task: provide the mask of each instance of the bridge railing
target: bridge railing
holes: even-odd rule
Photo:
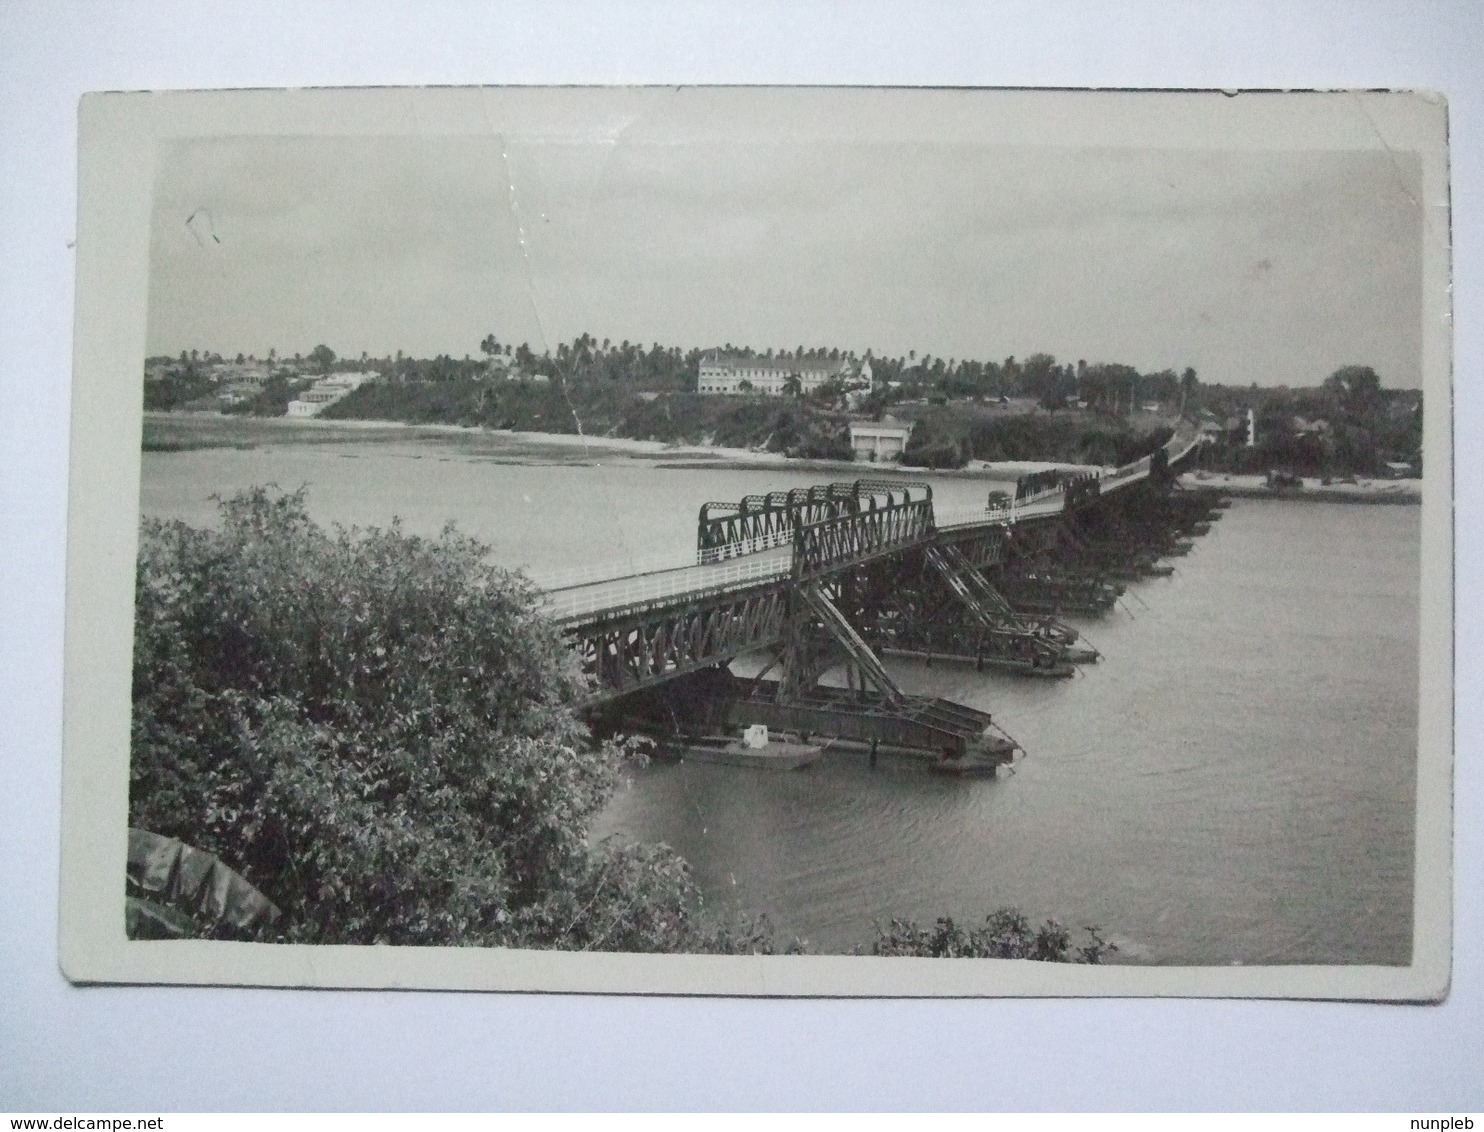
[[[1148,455],[1128,464],[1116,468],[1102,478],[1101,482],[1105,491],[1131,481],[1147,477],[1151,463],[1151,459]]]
[[[935,510],[935,524],[939,530],[950,530],[973,526],[1014,524],[1024,518],[1039,517],[1059,510],[1060,495],[1048,509],[1045,498],[1039,498],[1031,504],[1013,502],[994,506],[976,508],[972,507],[947,508]]]
[[[1066,504],[1066,484],[1056,484],[1024,498],[989,507],[934,509],[929,499],[894,501],[884,508],[844,514],[801,526],[790,521],[752,537],[698,550],[694,556],[682,552],[634,558],[556,571],[528,570],[533,581],[545,591],[544,605],[553,616],[569,619],[602,609],[775,578],[791,573],[801,543],[806,555],[800,566],[816,574],[839,564],[927,537],[934,528],[947,530],[1017,522],[1061,513]],[[1096,482],[1103,493],[1149,476],[1152,460],[1147,456],[1103,474]],[[852,498],[865,497],[872,489],[919,490],[923,485],[860,481],[848,486]],[[1164,446],[1170,462],[1183,458],[1197,441],[1177,431]],[[831,485],[837,499],[845,496],[841,485]]]
[[[792,552],[764,558],[746,558],[706,567],[690,566],[663,572],[620,578],[579,588],[547,592],[542,595],[542,612],[559,621],[571,621],[602,610],[618,609],[653,601],[765,582],[788,575],[792,569]]]
[[[802,578],[813,577],[844,565],[865,560],[885,551],[925,539],[935,531],[934,511],[931,498],[892,504],[886,507],[825,520],[796,528],[793,561],[795,575]]]
[[[932,487],[925,482],[876,479],[859,479],[849,482],[838,482],[747,496],[737,503],[709,502],[702,505],[699,515],[697,540],[699,560],[705,564],[792,545],[797,527],[864,512],[899,506],[914,500],[932,500]]]
[[[631,557],[554,570],[528,567],[524,572],[539,588],[548,593],[641,575],[661,573],[684,569],[698,564],[694,553],[680,551],[639,557]]]
[[[817,489],[800,489],[749,496],[737,503],[707,502],[701,506],[698,524],[698,553],[704,560],[717,561],[791,543],[794,526],[799,522],[827,517],[837,513],[844,503],[843,497],[829,490],[832,485],[817,485]]]
[[[1022,508],[1048,498],[1065,494],[1065,484],[1054,484],[1050,486],[1028,494],[1014,501],[1015,504]]]
[[[1014,507],[1003,506],[996,508],[984,508],[964,507],[935,509],[935,524],[939,530],[957,529],[962,527],[998,523],[1014,522]]]
[[[792,545],[794,526],[790,524],[786,527],[748,536],[738,536],[723,544],[703,547],[698,551],[697,558],[703,564],[712,564],[769,550]]]
[[[1146,477],[1151,473],[1152,456],[1146,456],[1104,473],[1100,481],[1104,490],[1121,486],[1126,483]],[[1171,436],[1161,447],[1168,463],[1173,463],[1185,457],[1198,441],[1198,436],[1187,422],[1181,421],[1176,426]]]
[[[1183,458],[1200,443],[1200,436],[1194,427],[1182,421],[1180,426],[1165,446],[1170,463],[1174,464]]]
[[[1013,500],[996,505],[988,506],[979,513],[981,521],[1014,523],[1016,515],[1016,509]]]

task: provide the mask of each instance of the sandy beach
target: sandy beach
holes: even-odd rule
[[[1416,504],[1421,502],[1422,480],[1418,478],[1390,479],[1376,479],[1357,477],[1354,483],[1334,482],[1326,486],[1318,477],[1304,477],[1302,488],[1273,489],[1268,487],[1264,476],[1201,472],[1183,474],[1179,479],[1182,486],[1216,488],[1234,497],[1246,498],[1306,500],[1332,502],[1395,504]]]
[[[792,459],[782,454],[760,450],[588,435],[494,430],[471,426],[380,421],[265,418],[179,412],[144,414],[145,448],[155,450],[185,450],[214,447],[264,447],[283,444],[410,443],[443,443],[481,459],[527,465],[558,464],[600,464],[618,461],[638,461],[674,469],[724,467],[755,470],[797,469],[842,478],[890,475],[917,476],[929,474],[927,469],[845,461]],[[1303,489],[1268,489],[1263,476],[1197,472],[1180,476],[1182,485],[1219,488],[1236,497],[1301,499],[1366,503],[1418,503],[1421,499],[1421,479],[1359,479],[1355,482],[1324,485],[1315,477],[1305,478]],[[1098,470],[1081,465],[1040,461],[975,461],[958,470],[932,470],[932,476],[1009,482],[1020,475],[1054,469]]]
[[[362,420],[336,420],[247,417],[205,412],[148,413],[144,416],[145,445],[159,449],[286,444],[407,442],[426,441],[449,443],[517,456],[536,455],[590,463],[593,456],[624,457],[652,461],[661,458],[787,463],[787,458],[779,454],[744,449],[672,444],[665,442],[589,435],[498,430],[463,425]]]
[[[676,469],[724,467],[751,470],[775,470],[782,467],[854,478],[866,475],[923,475],[926,469],[847,461],[795,459],[764,450],[573,434],[513,431],[447,424],[419,424],[383,421],[264,418],[188,412],[151,413],[144,414],[145,448],[153,450],[184,450],[215,447],[263,447],[282,444],[407,443],[443,443],[484,459],[521,464],[597,464],[628,459]],[[933,470],[932,475],[991,480],[1013,480],[1017,475],[1059,467],[1076,468],[1081,466],[1029,461],[994,463],[974,461],[961,470]]]

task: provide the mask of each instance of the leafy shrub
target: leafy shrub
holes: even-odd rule
[[[893,919],[887,926],[880,928],[870,951],[871,955],[944,958],[996,958],[1096,964],[1116,947],[1103,940],[1095,928],[1086,928],[1087,942],[1074,948],[1070,932],[1052,919],[1036,927],[1019,911],[1006,907],[990,914],[981,927],[965,929],[949,917],[939,918],[931,927],[923,927],[910,920]]]
[[[207,397],[215,390],[215,382],[192,362],[181,366],[167,369],[159,381],[145,381],[143,396],[143,406],[146,411],[161,411],[179,408],[192,401]]]
[[[485,548],[447,528],[437,540],[408,536],[399,529],[325,532],[304,511],[304,494],[255,489],[221,503],[221,530],[147,522],[138,563],[130,823],[214,853],[284,911],[280,939],[301,942],[492,945],[640,950],[719,950],[734,945],[702,930],[698,897],[685,863],[663,846],[588,845],[585,829],[615,788],[624,753],[614,743],[595,743],[574,710],[583,682],[555,629],[535,612],[530,583],[484,562]]]
[[[965,452],[967,445],[963,442],[958,422],[947,412],[939,412],[924,417],[918,421],[909,438],[900,462],[905,466],[941,469],[962,467],[967,459]]]
[[[253,395],[232,405],[223,407],[227,415],[279,417],[285,416],[290,402],[312,387],[315,381],[311,378],[294,378],[276,373],[269,377]]]

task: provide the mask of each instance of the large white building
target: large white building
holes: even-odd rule
[[[697,391],[702,394],[740,395],[753,394],[780,396],[787,392],[790,377],[797,375],[801,393],[809,393],[832,379],[850,382],[856,375],[849,358],[835,360],[799,357],[789,354],[761,357],[730,356],[714,353],[703,357],[699,364]],[[865,379],[870,380],[868,370]]]
[[[333,373],[316,382],[311,388],[301,393],[297,399],[288,403],[286,416],[304,418],[317,416],[324,408],[340,399],[364,382],[375,379],[380,375],[373,371]]]

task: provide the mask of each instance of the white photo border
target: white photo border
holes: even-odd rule
[[[487,87],[95,94],[84,97],[79,114],[79,194],[65,637],[60,957],[65,976],[78,983],[144,983],[746,996],[1177,996],[1436,1001],[1447,994],[1451,961],[1453,633],[1452,345],[1446,107],[1436,95],[1393,92],[1123,92],[801,87]],[[145,351],[152,193],[159,148],[180,139],[223,136],[431,134],[603,139],[622,131],[675,130],[664,109],[676,97],[764,107],[790,99],[810,112],[791,116],[793,136],[829,132],[876,100],[884,140],[993,141],[1000,144],[1411,151],[1421,160],[1424,199],[1423,366],[1425,452],[1413,959],[1409,966],[1142,967],[863,957],[587,954],[497,949],[281,945],[194,941],[129,941],[124,934],[123,867],[126,845],[134,566],[137,547],[142,410],[139,376]]]

